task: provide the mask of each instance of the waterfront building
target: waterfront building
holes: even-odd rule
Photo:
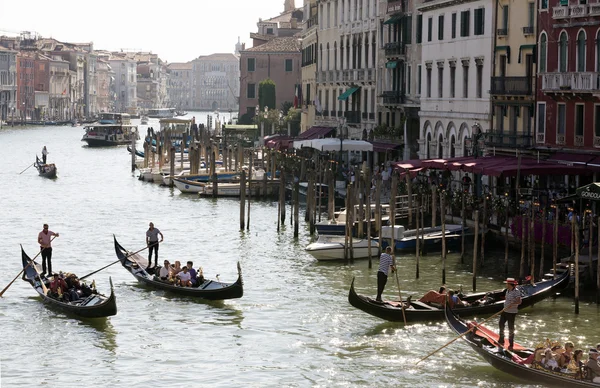
[[[185,63],[171,63],[167,65],[168,80],[167,83],[167,93],[171,106],[179,110],[190,110],[194,108],[194,104],[192,96],[193,84],[193,66],[191,62]]]
[[[493,0],[437,0],[423,3],[416,8],[420,13],[417,22],[417,41],[422,41],[421,62],[421,96],[419,152],[420,159],[445,158],[465,156],[481,149],[471,147],[469,143],[478,145],[483,140],[480,134],[490,131],[491,121],[490,85],[493,59],[492,50],[494,38],[494,10],[497,2]]]
[[[137,99],[137,63],[133,58],[125,53],[113,52],[110,56],[108,62],[115,74],[115,90],[116,94],[115,111],[123,113],[138,114]]]
[[[420,130],[419,115],[422,86],[421,80],[423,65],[421,61],[422,28],[423,15],[416,10],[425,1],[419,0],[379,1],[380,19],[380,30],[378,35],[381,41],[378,47],[379,52],[377,64],[377,94],[378,98],[377,109],[377,129],[390,129],[386,131],[375,131],[384,134],[381,140],[385,140],[386,136],[397,136],[389,142],[400,144],[392,149],[389,144],[382,148],[377,142],[373,147],[383,151],[393,151],[406,159],[418,158]]]
[[[193,105],[195,109],[227,112],[238,111],[239,86],[240,82],[240,61],[238,56],[230,53],[216,53],[210,55],[198,57],[192,61],[193,91]]]
[[[564,163],[587,163],[590,168],[600,164],[600,158],[594,162],[600,150],[600,38],[600,3],[570,0],[544,0],[538,2],[538,34],[538,61],[536,121],[536,145],[543,155],[549,152],[562,151],[558,159]],[[591,181],[592,177],[566,176],[557,176],[554,183],[571,187],[577,187]]]
[[[138,52],[134,53],[127,53],[127,56],[136,62],[136,86],[137,108],[144,110],[155,108],[172,108],[171,103],[168,98],[167,87],[168,80],[167,67],[157,55],[147,52]]]
[[[98,109],[99,112],[114,112],[115,110],[116,93],[115,88],[115,74],[108,62],[106,55],[99,55],[97,65],[97,80],[98,84],[97,89],[98,95],[97,99]]]
[[[0,48],[0,120],[6,121],[10,116],[14,116],[16,102],[17,100],[17,51],[1,47]]]
[[[533,146],[534,124],[534,108],[536,84],[535,80],[536,66],[535,54],[536,42],[536,26],[537,12],[534,0],[522,1],[499,0],[497,7],[496,28],[496,38],[493,46],[495,57],[490,93],[492,98],[493,128],[485,136],[485,146],[489,149],[494,148],[497,153],[506,153],[510,155],[515,155],[515,151],[525,152]]]
[[[69,88],[70,84],[69,63],[63,60],[59,57],[49,59],[50,73],[48,83],[48,107],[45,115],[48,119],[60,121],[70,119],[70,107]],[[94,95],[94,105],[96,105],[96,95]],[[94,86],[94,92],[96,89]]]
[[[301,91],[298,96],[297,107],[301,109],[301,115],[300,132],[304,132],[314,126],[316,114],[314,102],[314,97],[316,89],[318,38],[317,34],[318,20],[318,11],[317,0],[304,0],[304,14],[306,16],[302,24],[301,41],[301,64],[302,68],[301,73]]]

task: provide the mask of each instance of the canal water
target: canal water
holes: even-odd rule
[[[0,300],[0,314],[3,342],[0,348],[0,385],[4,387],[44,385],[49,387],[110,386],[144,387],[148,386],[349,387],[359,386],[380,387],[489,387],[528,386],[525,382],[493,369],[459,340],[417,366],[417,361],[455,337],[442,321],[405,326],[378,319],[350,306],[346,298],[353,277],[359,293],[376,296],[377,257],[370,269],[367,260],[345,263],[319,263],[303,250],[312,239],[302,218],[299,239],[294,239],[289,215],[281,232],[277,232],[277,203],[252,201],[249,231],[239,231],[239,202],[235,199],[206,199],[138,180],[136,172],[131,172],[130,156],[124,147],[92,149],[81,142],[83,127],[3,128],[0,132],[0,198],[3,235],[0,241],[0,287],[7,285],[21,270],[20,243],[32,257],[39,249],[36,240],[44,222],[61,235],[54,242],[53,269],[74,272],[82,276],[115,261],[113,233],[128,250],[137,250],[145,246],[145,232],[151,220],[166,238],[160,248],[160,259],[191,261],[204,269],[205,276],[226,281],[236,280],[236,262],[241,262],[245,289],[244,298],[217,302],[206,302],[146,289],[117,264],[93,276],[100,292],[109,293],[109,277],[113,279],[118,303],[118,315],[103,320],[82,321],[45,308],[29,285],[17,279]],[[547,300],[518,314],[517,342],[530,345],[548,338],[561,341],[572,340],[581,349],[600,342],[598,307],[582,302],[580,315],[573,315],[573,302],[565,297]],[[429,289],[438,289],[441,281],[441,259],[432,253],[420,260],[420,279],[415,280],[415,256],[399,256],[399,282],[403,295],[417,298]],[[502,287],[502,245],[498,254],[490,253],[477,281],[479,291]],[[470,260],[461,265],[459,255],[451,254],[446,265],[448,286],[469,291],[472,279]],[[58,166],[57,180],[40,178],[33,167],[23,172],[46,145],[49,151],[48,161]],[[396,298],[399,290],[392,276],[385,291],[385,298]],[[518,274],[519,253],[511,254],[512,274]]]

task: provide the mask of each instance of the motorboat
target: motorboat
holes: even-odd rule
[[[345,259],[345,236],[333,235],[321,235],[316,242],[310,244],[304,249],[319,261],[341,260]],[[352,238],[352,243],[348,242],[348,249],[352,250],[348,253],[348,257],[352,257],[354,259],[365,258],[369,258],[369,239],[364,239]],[[379,254],[379,245],[375,240],[371,239],[371,255],[376,256]]]

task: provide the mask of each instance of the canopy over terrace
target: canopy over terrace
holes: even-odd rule
[[[295,149],[309,148],[313,148],[322,152],[333,151],[373,151],[373,145],[368,142],[360,140],[342,140],[335,138],[328,138],[324,139],[303,140],[294,141],[293,145]]]

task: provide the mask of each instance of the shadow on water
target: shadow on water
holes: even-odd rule
[[[88,327],[94,329],[98,333],[99,337],[99,341],[93,345],[97,347],[105,350],[111,352],[109,353],[115,354],[118,346],[117,344],[116,337],[118,333],[113,326],[109,318],[99,318],[95,319],[84,319],[80,320],[79,325],[84,327]]]

